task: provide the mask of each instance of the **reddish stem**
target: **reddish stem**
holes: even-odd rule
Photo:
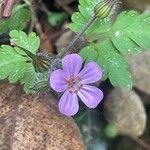
[[[7,0],[6,4],[5,5],[4,11],[3,12],[2,17],[6,17],[6,18],[11,16],[11,13],[14,6],[16,0]]]
[[[134,141],[145,150],[150,150],[150,145],[142,140],[143,139],[136,138],[132,138],[132,137],[130,138]]]

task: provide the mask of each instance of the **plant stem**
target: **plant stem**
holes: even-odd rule
[[[4,8],[2,16],[4,18],[10,17],[12,12],[12,10],[15,4],[16,0],[7,0],[4,5],[5,5]]]
[[[142,140],[138,138],[130,138],[134,141],[145,150],[150,150],[150,145],[147,143],[146,143]]]
[[[93,16],[90,21],[89,21],[85,27],[82,32],[78,33],[80,34],[76,36],[73,40],[62,52],[58,54],[58,58],[62,58],[67,54],[65,53],[72,52],[72,50],[70,50],[74,45],[80,38],[85,32],[93,23],[96,19],[96,16]]]
[[[29,0],[23,0],[29,7],[31,5],[31,1]]]

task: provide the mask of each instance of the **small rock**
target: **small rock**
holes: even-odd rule
[[[55,45],[57,48],[58,52],[59,52],[69,44],[69,43],[73,38],[73,33],[74,32],[68,31],[64,33],[63,33],[56,42]]]
[[[58,52],[60,52],[64,49],[69,45],[71,45],[73,46],[70,48],[71,52],[80,52],[78,51],[87,45],[87,41],[85,37],[83,36],[82,36],[76,41],[74,45],[72,45],[72,44],[73,40],[77,37],[77,35],[70,31],[66,31],[68,32],[63,33],[60,37],[56,42],[55,45],[57,49]]]
[[[115,126],[119,133],[123,135],[127,135],[133,137],[137,137],[143,134],[143,133],[145,129],[147,118],[144,107],[138,95],[133,91],[124,91],[120,89],[116,88],[108,95],[104,104],[104,111],[106,118],[109,122]]]
[[[133,77],[134,82],[134,86],[139,89],[148,94],[150,94],[150,52],[146,51],[138,55],[134,56],[130,56],[129,59],[131,70]]]

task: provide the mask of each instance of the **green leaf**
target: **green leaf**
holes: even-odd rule
[[[111,82],[114,86],[117,86],[128,89],[131,89],[132,83],[131,75],[128,69],[128,64],[126,59],[123,55],[134,53],[139,53],[143,49],[150,49],[150,14],[148,13],[139,14],[138,12],[134,11],[124,11],[120,13],[113,25],[110,24],[110,20],[108,18],[104,19],[97,19],[90,27],[86,32],[86,37],[91,41],[95,41],[95,44],[90,43],[88,47],[83,48],[80,53],[80,54],[87,62],[93,60],[99,63],[103,70],[103,80],[109,78]],[[78,32],[82,32],[89,22],[94,15],[94,7],[102,0],[93,0],[95,1],[87,0],[79,0],[80,4],[79,7],[79,12],[75,12],[72,16],[72,20],[73,22],[70,27],[73,31]]]
[[[27,58],[23,57],[16,52],[13,48],[9,46],[3,45],[0,49],[0,78],[1,80],[4,79],[8,77],[8,78],[11,84],[12,83],[13,83],[21,79],[24,75],[26,71],[27,67],[27,62],[26,64]]]
[[[20,30],[24,29],[27,23],[31,18],[31,12],[25,8],[20,6],[19,4],[18,6],[14,7],[13,11],[12,12],[12,16],[10,18],[6,19],[0,19],[0,34],[1,34],[10,30],[11,30],[15,29]]]
[[[92,43],[92,47],[90,46],[82,49],[81,51],[81,55],[84,59],[89,61],[90,60],[97,61],[97,62],[101,67],[103,71],[103,80],[109,78],[112,84],[112,85],[121,87],[122,88],[131,89],[132,87],[132,82],[131,75],[128,69],[128,64],[126,59],[125,58],[125,57],[118,53],[112,43],[112,42],[106,40],[100,43],[96,44]]]
[[[101,43],[96,45],[96,48],[99,54],[98,60],[97,61],[100,65],[102,68],[104,72],[104,76],[108,76],[112,84],[112,85],[121,87],[122,88],[131,89],[132,87],[132,82],[131,75],[128,69],[128,65],[127,60],[114,49],[112,49],[113,47],[111,43],[112,42],[105,41]]]
[[[59,25],[64,22],[65,18],[66,20],[68,16],[67,13],[63,12],[52,12],[54,13],[50,13],[48,16],[48,23],[52,26],[54,27]]]
[[[111,34],[110,38],[112,41],[117,50],[119,50],[119,52],[123,54],[138,53],[143,49],[150,49],[150,14],[146,13],[142,14],[140,14],[135,11],[128,11],[130,12],[124,11],[118,17],[115,23],[112,27],[111,30]]]
[[[33,32],[31,32],[28,36],[25,32],[21,31],[14,30],[10,31],[11,42],[12,42],[21,47],[33,53],[34,54],[36,53],[40,45],[40,40],[38,36],[35,36],[37,35]]]
[[[108,124],[105,129],[105,135],[109,138],[115,138],[118,134],[117,128],[113,125],[112,124]]]
[[[24,57],[19,54],[15,49],[11,47],[6,45],[2,45],[2,46],[0,49],[0,80],[6,79],[7,77],[10,83],[14,83],[18,81],[20,81],[23,85],[24,83],[24,91],[27,93],[31,92],[33,87],[34,86],[36,85],[34,84],[44,80],[45,82],[46,80],[46,76],[48,81],[48,72],[46,75],[41,73],[36,73],[32,64],[31,63],[27,63],[28,59],[27,57]]]
[[[98,56],[98,52],[95,50],[94,45],[91,44],[91,45],[84,48],[80,51],[81,58],[82,56],[86,62],[95,61],[97,61]]]
[[[31,65],[33,64],[28,64],[28,66],[25,73],[23,77],[20,81],[24,86],[23,88],[26,93],[28,93],[33,92],[31,88],[33,86],[31,86],[35,77],[36,73],[33,66]]]
[[[74,115],[74,119],[78,126],[82,134],[82,136],[84,140],[85,145],[87,150],[93,150],[97,148],[95,147],[99,147],[100,150],[102,148],[100,148],[103,144],[101,143],[104,138],[103,139],[104,133],[104,131],[106,123],[104,119],[102,114],[104,114],[98,108],[96,109],[91,110],[85,106],[86,105],[81,104],[79,113],[75,116]]]
[[[36,73],[32,64],[27,62],[29,59],[26,57],[24,57],[17,52],[16,49],[6,45],[2,45],[0,48],[0,80],[6,79],[7,77],[10,83],[14,83],[18,81],[20,81],[23,85],[24,83],[24,89],[26,93],[32,92],[31,91],[31,89],[30,89],[35,79],[37,73]]]
[[[49,90],[48,80],[49,78],[49,73],[50,75],[49,71],[47,71],[43,73],[37,73],[34,75],[34,79],[33,79],[31,84],[30,82],[30,89],[31,89],[36,92],[45,92]]]
[[[79,6],[79,12],[75,12],[72,16],[72,20],[73,22],[70,26],[71,30],[75,32],[80,32],[84,29],[88,22],[94,15],[94,8],[98,3],[102,1],[103,0],[79,0],[80,5]],[[103,19],[97,18],[97,19],[89,28],[86,32],[88,36],[92,35],[93,33],[100,32],[98,33],[102,32],[107,31],[109,30],[111,25],[110,22],[109,18]]]
[[[3,45],[2,45],[0,49],[0,80],[7,78],[12,83],[19,81],[23,84],[24,84],[24,91],[28,93],[32,91],[31,89],[34,83],[38,77],[39,76],[35,71],[32,63],[28,63],[26,62],[30,60],[30,58],[26,56],[22,49],[21,49],[17,47],[14,48],[9,46]],[[26,49],[31,52],[35,54],[37,50],[39,47],[40,41],[39,39],[34,32],[31,32],[28,36],[25,32],[21,31],[13,30],[10,33],[11,41],[15,43],[17,45]]]
[[[33,93],[41,91],[39,92],[45,92],[49,90],[48,80],[49,76],[49,73],[48,72],[42,73],[36,73],[34,70],[33,66],[30,63],[30,66],[28,66],[28,70],[27,68],[25,75],[24,73],[24,77],[21,79],[21,83],[24,84],[24,92],[25,90],[27,94],[28,93],[32,92]]]

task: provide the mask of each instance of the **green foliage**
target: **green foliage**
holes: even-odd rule
[[[79,11],[81,12],[75,12],[72,16],[72,20],[73,22],[70,26],[71,30],[75,32],[81,32],[84,28],[89,20],[94,16],[94,9],[97,4],[101,1],[103,0],[79,0],[80,5],[79,6]],[[86,32],[89,36],[90,35],[93,33],[102,32],[108,30],[110,27],[110,22],[109,18],[105,19],[106,18],[102,19],[98,18],[89,28]]]
[[[64,20],[68,17],[67,13],[63,12],[52,12],[54,13],[50,13],[48,17],[48,21],[50,25],[55,27],[56,26],[57,26],[64,22]]]
[[[6,19],[1,19],[0,22],[0,34],[1,34],[10,30],[17,29],[17,30],[21,30],[25,27],[27,23],[31,18],[31,12],[25,8],[20,5],[19,5],[15,7],[14,8],[12,12],[12,16],[10,18]]]
[[[31,32],[28,36],[25,32],[21,31],[13,30],[11,31],[10,32],[11,42],[16,44],[16,45],[21,47],[33,53],[34,54],[35,54],[40,45],[40,40],[38,36],[35,36],[37,35],[33,32]]]
[[[87,150],[95,150],[97,146],[98,148],[96,149],[101,149],[100,147],[104,144],[102,143],[101,143],[104,138],[104,133],[106,122],[105,122],[101,111],[98,109],[91,110],[85,106],[84,107],[81,103],[80,108],[80,110],[78,114],[74,117],[74,119],[77,124],[78,125],[83,137],[85,145]]]
[[[27,58],[23,57],[17,53],[14,49],[15,48],[13,48],[9,46],[3,45],[0,49],[0,79],[4,79],[8,77],[9,81],[12,83],[13,83],[22,78],[23,78],[24,75],[27,68],[27,62],[26,64]]]
[[[150,49],[150,25],[149,27],[150,21],[150,14],[146,13],[140,14],[135,11],[122,11],[118,16],[115,22],[111,25],[110,16],[104,19],[97,19],[90,27],[85,34],[89,41],[89,46],[82,49],[80,53],[83,58],[88,61],[96,61],[102,67],[103,71],[103,80],[109,78],[111,82],[114,86],[118,86],[123,88],[130,89],[132,88],[132,82],[131,75],[128,69],[128,63],[124,55],[131,54],[135,54],[141,52],[142,49]],[[72,16],[72,20],[73,22],[70,27],[73,31],[78,32],[82,32],[88,23],[88,22],[94,15],[94,9],[98,2],[102,0],[85,1],[87,0],[80,0],[79,12],[75,12]]]
[[[111,42],[107,41],[102,41],[104,42],[93,44],[95,43],[90,44],[90,46],[86,47],[81,50],[80,55],[86,60],[91,61],[96,61],[102,67],[103,71],[103,80],[109,78],[111,82],[114,86],[119,86],[127,89],[131,89],[132,87],[132,81],[130,72],[128,70],[128,64],[126,59],[116,51]]]
[[[95,49],[94,44],[92,45],[91,43],[90,46],[88,46],[82,49],[82,52],[81,50],[80,54],[85,60],[87,62],[93,61],[97,61],[98,57],[98,53]]]
[[[0,80],[7,78],[12,83],[19,81],[23,84],[24,84],[24,90],[27,92],[29,92],[31,87],[33,86],[33,80],[34,82],[36,77],[37,79],[37,74],[34,69],[33,65],[30,63],[26,63],[31,59],[19,48],[14,48],[9,46],[3,45],[2,45],[0,49]],[[26,49],[35,54],[37,50],[39,47],[39,37],[37,37],[35,33],[31,32],[28,36],[25,32],[21,31],[18,31],[14,30],[10,32],[11,41],[15,42],[16,45],[26,48]]]
[[[30,63],[29,62],[24,75],[20,80],[21,84],[25,85],[24,86],[23,88],[26,93],[34,92],[32,90],[32,89],[34,78],[35,78],[37,73],[36,73],[32,64]]]
[[[123,88],[130,89],[132,88],[132,81],[130,72],[128,70],[128,64],[127,60],[114,49],[111,43],[112,42],[104,41],[95,45],[95,47],[98,52],[99,56],[97,60],[97,63],[103,68],[104,74],[104,78],[109,78],[113,86],[119,86]]]
[[[149,49],[150,47],[150,25],[149,27],[150,21],[150,14],[140,14],[134,11],[128,11],[130,12],[123,11],[118,17],[116,21],[112,27],[110,33],[111,31],[111,37],[110,37],[112,41],[115,46],[119,51],[119,52],[123,54],[138,53],[140,52],[142,48],[147,49]]]
[[[45,92],[49,89],[48,80],[47,82],[49,75],[49,73],[48,72],[42,73],[36,73],[32,64],[31,63],[29,64],[28,65],[26,69],[26,71],[23,77],[23,79],[22,77],[20,81],[23,85],[24,83],[24,91],[27,93],[33,92],[31,93],[40,92]]]
[[[111,124],[108,124],[105,129],[105,135],[109,138],[115,138],[118,134],[118,132],[115,126]]]
[[[36,73],[34,77],[31,81],[32,81],[30,84],[30,88],[36,92],[45,92],[49,90],[48,77],[49,79],[49,71],[47,71],[43,73]]]
[[[23,85],[24,83],[24,89],[26,93],[30,92],[30,90],[34,77],[35,79],[36,74],[34,70],[34,68],[31,64],[26,62],[30,59],[26,57],[24,57],[15,50],[16,49],[6,45],[2,45],[0,48],[0,80],[6,79],[7,77],[10,83],[14,83],[18,81],[20,81]]]

